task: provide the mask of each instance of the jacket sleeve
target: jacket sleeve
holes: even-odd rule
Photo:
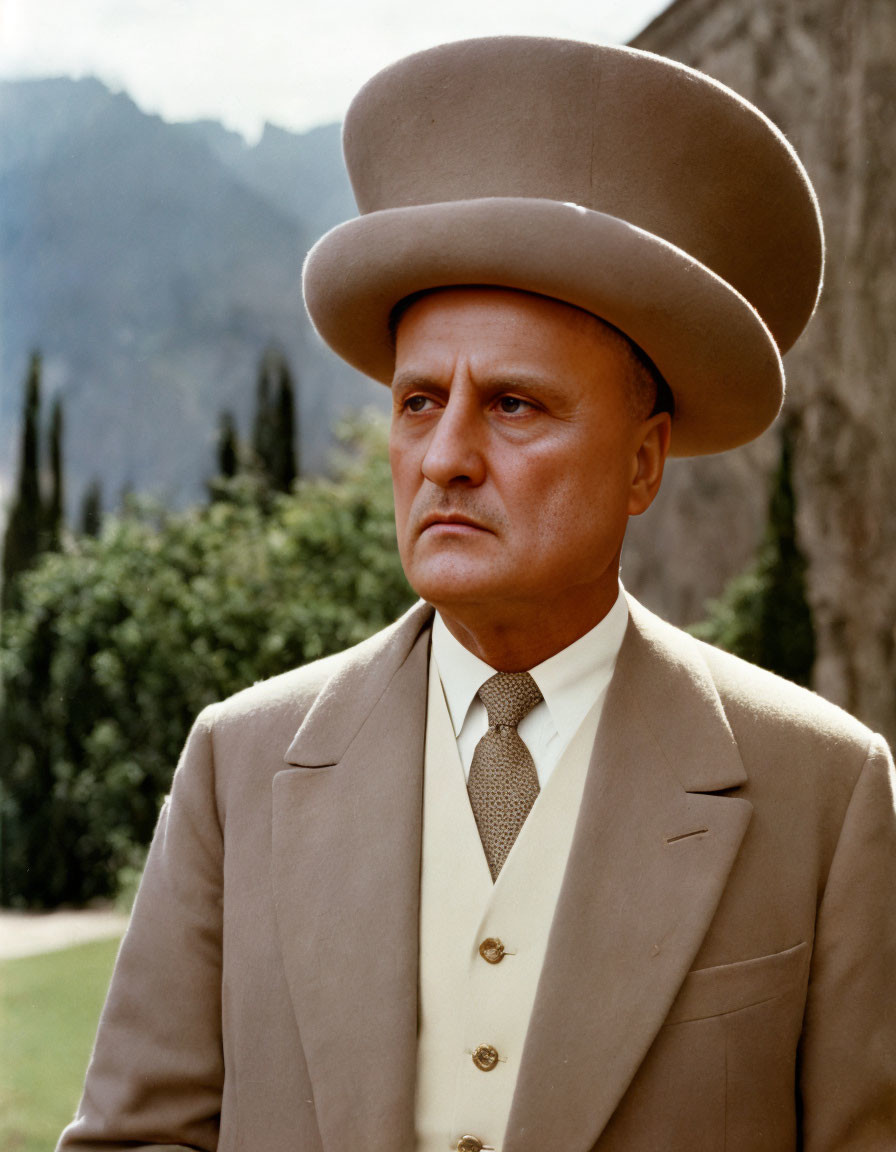
[[[883,740],[874,739],[851,798],[819,909],[801,1057],[803,1144],[805,1152],[882,1152],[896,1148],[896,804],[893,760]]]
[[[99,1028],[77,1117],[61,1136],[58,1150],[172,1149],[212,1150],[217,1147],[224,1075],[221,1017],[223,834],[216,804],[211,732],[212,709],[205,710],[194,725],[173,781],[171,796],[162,809],[128,931],[122,943]]]

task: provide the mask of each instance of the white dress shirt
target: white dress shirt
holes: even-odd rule
[[[602,708],[628,621],[627,604],[621,585],[616,601],[607,615],[592,629],[570,645],[529,671],[544,698],[519,724],[518,732],[531,753],[542,788],[589,710],[597,701]],[[475,747],[488,728],[487,712],[477,695],[480,686],[495,673],[494,669],[470,652],[453,636],[437,612],[433,626],[432,652],[443,688],[464,772],[468,776]]]

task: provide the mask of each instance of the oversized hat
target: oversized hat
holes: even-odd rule
[[[374,76],[355,97],[344,122],[344,154],[361,216],[329,231],[309,253],[304,270],[305,303],[315,328],[340,357],[373,378],[390,383],[395,361],[388,319],[395,304],[413,292],[452,285],[496,285],[547,295],[590,311],[623,331],[649,355],[670,386],[676,403],[671,452],[677,456],[718,452],[755,438],[775,419],[785,390],[781,356],[794,342],[814,310],[823,268],[823,238],[817,202],[802,164],[781,132],[751,104],[704,74],[645,51],[547,38],[495,37],[446,44],[405,58]]]

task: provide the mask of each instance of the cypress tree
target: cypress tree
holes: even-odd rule
[[[273,457],[271,463],[271,469],[273,486],[278,490],[286,493],[290,492],[298,473],[298,455],[296,449],[295,393],[291,374],[285,358],[278,357],[278,388],[274,418]]]
[[[695,635],[799,684],[809,686],[815,658],[815,634],[807,593],[807,563],[798,543],[796,527],[796,497],[792,479],[793,442],[790,430],[785,425],[781,434],[781,454],[771,488],[765,534],[756,558],[746,570],[730,582],[721,598],[711,604],[708,618],[690,629]]]
[[[85,491],[82,502],[79,528],[82,535],[93,537],[99,537],[102,524],[102,494],[101,485],[98,479],[93,479]]]
[[[268,351],[262,358],[258,374],[256,394],[256,411],[253,425],[252,448],[256,465],[265,480],[271,484],[272,476],[273,448],[275,440],[275,406],[273,402],[273,389],[274,353]]]
[[[231,479],[237,474],[238,466],[237,433],[233,415],[229,410],[223,412],[220,417],[217,451],[218,459],[218,476],[227,479]]]
[[[32,566],[41,550],[44,525],[44,511],[40,494],[39,439],[41,373],[41,355],[36,351],[31,354],[25,388],[19,469],[16,493],[10,512],[4,539],[2,589],[0,593],[0,606],[5,610],[17,605],[18,599],[16,587],[19,575]]]
[[[256,404],[252,442],[255,465],[265,485],[272,491],[289,492],[299,472],[298,455],[296,449],[296,403],[293,379],[285,357],[277,349],[270,348],[263,355],[259,369]]]
[[[62,403],[57,396],[52,407],[49,438],[50,474],[50,493],[44,509],[44,547],[48,550],[56,550],[60,544],[64,512],[64,494],[62,445],[64,425]]]
[[[786,427],[782,430],[780,459],[771,494],[765,544],[760,559],[763,593],[759,618],[757,662],[793,681],[808,686],[815,657],[815,639],[813,622],[807,596],[807,563],[798,543],[796,525],[796,501],[792,475],[793,465],[792,435]]]

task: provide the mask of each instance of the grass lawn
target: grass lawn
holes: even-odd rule
[[[71,1119],[78,1102],[100,1012],[119,943],[114,939],[93,942],[51,953],[0,962],[0,1152],[51,1152],[64,1125]]]

